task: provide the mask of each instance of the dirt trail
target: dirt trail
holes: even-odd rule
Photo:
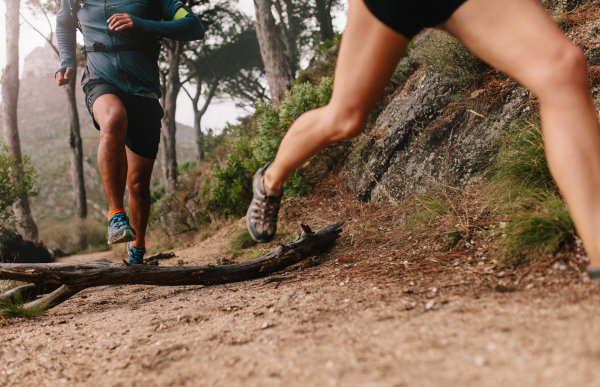
[[[11,319],[0,326],[0,386],[393,386],[598,386],[600,379],[600,294],[597,287],[568,265],[516,273],[491,271],[489,263],[479,263],[475,255],[435,252],[431,240],[420,240],[393,230],[393,220],[378,224],[376,233],[370,222],[378,221],[382,208],[356,203],[339,191],[335,200],[340,207],[324,205],[336,187],[305,198],[290,200],[283,209],[282,235],[292,235],[299,220],[317,227],[337,219],[348,219],[343,238],[333,250],[322,254],[320,266],[302,264],[276,275],[291,278],[279,283],[265,283],[265,279],[208,287],[113,286],[86,290],[36,320]],[[161,265],[174,265],[181,259],[187,265],[214,264],[217,258],[229,257],[229,239],[243,224],[243,220],[227,226],[207,240],[188,248],[176,250],[177,257],[161,261]],[[404,250],[401,241],[410,241],[413,251]],[[387,218],[396,219],[396,213],[388,209]],[[421,247],[433,252],[414,253]]]

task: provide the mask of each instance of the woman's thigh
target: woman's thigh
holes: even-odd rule
[[[492,66],[513,77],[537,94],[548,86],[548,80],[556,78],[557,68],[578,55],[577,48],[563,34],[543,7],[535,0],[467,0],[449,19],[439,27],[447,31],[464,43],[471,51]]]
[[[350,0],[348,16],[346,28],[343,34],[335,72],[333,93],[330,105],[343,114],[359,113],[365,117],[379,99],[393,74],[409,42],[408,39],[385,25],[374,16],[365,5],[363,0]]]

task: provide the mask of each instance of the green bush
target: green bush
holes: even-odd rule
[[[215,167],[213,174],[215,181],[212,196],[214,201],[226,214],[240,216],[244,214],[252,198],[252,191],[251,187],[253,176],[258,169],[267,162],[274,159],[284,136],[295,120],[301,115],[306,112],[326,105],[330,101],[333,85],[333,78],[323,78],[319,86],[313,86],[308,83],[294,86],[278,107],[274,107],[265,102],[259,102],[257,108],[259,116],[258,123],[258,133],[254,140],[244,137],[239,138],[233,145],[233,152],[227,156],[223,165]],[[284,184],[285,195],[296,196],[306,193],[311,187],[301,171],[295,171]]]
[[[196,166],[195,162],[180,173],[177,189],[171,193],[162,193],[159,198],[152,206],[150,221],[151,226],[159,229],[168,235],[173,235],[198,229],[200,225],[207,223],[210,219],[209,213],[210,203],[211,181],[207,176],[208,172],[200,166]]]
[[[255,173],[261,166],[260,161],[254,157],[250,140],[246,137],[242,137],[234,142],[233,147],[233,151],[226,157],[225,162],[222,166],[216,165],[213,172],[213,176],[215,179],[215,185],[212,191],[212,199],[228,215],[243,216],[252,198],[252,180]]]
[[[307,82],[317,86],[320,83],[323,77],[330,77],[334,75],[335,67],[340,46],[341,40],[341,34],[336,33],[333,39],[319,44],[313,49],[313,56],[310,60],[309,65],[306,69],[299,71],[297,79],[292,81],[293,85],[299,85]]]
[[[15,168],[15,158],[8,153],[8,147],[3,143],[0,147],[0,232],[10,231],[14,231],[17,225],[17,222],[12,210],[12,206],[21,195],[25,195],[28,197],[33,197],[37,195],[34,186],[37,176],[31,164],[30,158],[26,155],[23,156],[22,163],[19,168]]]
[[[437,36],[431,39],[426,45],[424,49],[424,62],[429,69],[439,75],[443,83],[456,86],[469,86],[474,84],[482,78],[483,72],[486,68],[485,63],[472,53],[459,41],[445,32],[440,32]]]

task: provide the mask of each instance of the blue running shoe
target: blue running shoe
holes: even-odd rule
[[[125,213],[121,212],[113,215],[109,221],[108,226],[108,244],[124,243],[136,240],[136,233],[134,229],[130,226],[129,220]]]
[[[128,242],[127,245],[128,261],[124,261],[125,263],[129,265],[136,264],[144,264],[143,259],[145,252],[146,254],[146,249],[145,247],[140,249],[134,246],[133,246],[132,242]]]

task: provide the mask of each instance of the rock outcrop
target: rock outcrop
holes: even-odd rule
[[[348,188],[359,198],[365,201],[398,203],[408,197],[424,193],[437,183],[459,186],[467,186],[480,180],[485,166],[496,151],[498,140],[504,126],[528,111],[531,95],[527,90],[515,83],[509,86],[511,91],[507,93],[503,90],[504,99],[495,110],[486,111],[486,102],[477,100],[486,96],[482,89],[479,95],[474,92],[472,98],[462,97],[466,103],[458,99],[459,91],[454,87],[446,85],[435,75],[420,68],[397,93],[378,118],[372,130],[356,142],[354,149],[342,171],[343,178]]]

